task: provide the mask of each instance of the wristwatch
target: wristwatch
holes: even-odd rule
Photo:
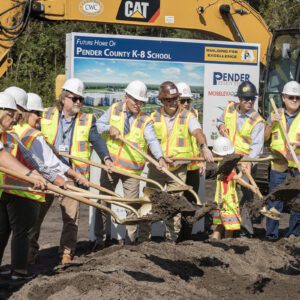
[[[207,147],[206,144],[200,144],[199,147],[200,150],[202,150]]]

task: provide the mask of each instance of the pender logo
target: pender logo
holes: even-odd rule
[[[116,19],[119,20],[123,20],[143,22],[154,22],[157,18],[159,16],[160,10],[160,0],[122,0],[118,12]]]

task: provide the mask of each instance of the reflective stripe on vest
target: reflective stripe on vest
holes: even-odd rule
[[[89,160],[91,152],[89,140],[89,135],[92,124],[93,116],[90,114],[79,112],[76,116],[72,136],[70,148],[70,154],[81,158]],[[46,140],[54,146],[59,126],[59,112],[57,108],[53,108],[48,108],[46,112],[45,111],[41,121],[42,127],[42,132]],[[71,164],[75,171],[79,172],[87,178],[89,178],[89,165],[75,160],[72,160]]]
[[[41,193],[29,192],[18,190],[5,190],[5,192],[11,194],[19,196],[25,198],[40,202],[44,202],[45,200],[45,194]],[[7,174],[0,173],[0,177],[2,177],[1,182],[2,180],[3,184],[19,186],[28,187],[32,187],[32,185],[27,182]],[[1,137],[2,141],[6,141],[6,143],[12,143],[10,144],[14,146],[9,148],[13,150],[11,150],[10,153],[19,160],[21,159],[17,157],[21,154],[19,150],[18,149],[18,143],[16,139],[10,134],[6,133],[2,133]],[[26,131],[28,130],[28,126],[31,128],[29,125],[27,126],[15,126],[14,130],[15,134],[19,133],[22,134]]]
[[[125,170],[131,173],[136,174],[140,174],[144,168],[145,164],[145,158],[136,151],[130,147],[117,140],[113,140],[107,135],[107,146],[114,163],[115,167],[120,170]],[[130,127],[130,131],[124,136],[125,139],[130,142],[138,148],[144,152],[147,152],[147,144],[144,135],[144,131],[145,127],[151,120],[147,114],[141,112],[136,115]],[[112,105],[110,117],[109,122],[110,125],[116,127],[120,132],[123,137],[124,132],[125,119],[126,111],[126,105],[120,102]]]
[[[272,126],[271,133],[271,146],[270,144],[271,149],[279,152],[287,159],[289,167],[297,168],[297,165],[294,160],[289,150],[285,140],[284,134],[281,129],[279,122],[275,122]],[[291,143],[300,143],[300,114],[299,112],[293,121],[290,126],[288,132],[288,136]],[[283,109],[278,109],[281,116],[281,120],[284,126],[285,131],[287,128],[286,120]],[[299,146],[295,148],[296,157],[300,160],[300,148]],[[274,114],[272,111],[272,115]]]
[[[189,118],[193,115],[189,110],[183,110],[178,113],[175,119],[173,127],[169,136],[166,122],[163,113],[163,108],[159,108],[151,114],[155,131],[157,137],[161,142],[161,146],[165,157],[169,156],[179,158],[186,158],[190,157],[193,152],[192,144],[190,135],[188,129],[188,124]],[[168,170],[174,170],[179,168],[180,166],[175,167],[171,165]]]
[[[247,118],[239,131],[237,129],[237,110],[238,104],[234,102],[229,102],[225,110],[224,114],[224,118],[225,126],[229,131],[229,137],[235,148],[235,153],[243,155],[248,155],[250,152],[250,146],[252,142],[251,135],[253,128],[260,122],[264,122],[261,116],[255,111],[252,112],[251,116]]]
[[[192,148],[193,157],[198,157],[200,153],[198,145],[195,137],[190,135],[191,138]],[[200,163],[195,161],[188,164],[187,170],[189,171],[198,170],[200,168],[199,164]],[[196,116],[196,117],[198,121],[198,110],[196,110],[192,108],[190,111]]]

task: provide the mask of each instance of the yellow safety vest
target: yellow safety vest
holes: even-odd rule
[[[18,135],[19,138],[26,143],[26,147],[29,151],[34,140],[37,136],[41,134],[38,130],[34,129],[27,124],[20,125],[18,124],[13,128],[12,132]],[[23,156],[19,157],[20,153],[18,147],[18,141],[11,134],[7,133],[2,133],[1,138],[2,143],[9,146],[10,153],[28,167],[32,170],[32,167],[27,165],[27,164],[23,159],[22,161],[22,157]],[[23,191],[19,190],[5,190],[5,192],[11,194],[19,196],[25,198],[40,202],[45,202],[45,194],[41,193]],[[10,175],[1,173],[2,180],[3,184],[10,185],[28,187],[32,186],[27,182],[19,179]]]
[[[106,138],[108,150],[116,168],[120,170],[125,170],[130,173],[135,174],[141,174],[144,168],[145,164],[145,158],[137,152],[137,151],[117,140],[113,140],[108,135]],[[141,112],[136,115],[130,127],[130,131],[124,136],[125,139],[130,142],[137,147],[142,151],[146,153],[147,151],[147,144],[144,135],[144,131],[145,127],[151,120],[147,114]],[[111,110],[109,122],[110,125],[116,127],[120,132],[123,137],[124,131],[125,119],[126,111],[125,113],[126,105],[120,102],[112,105]]]
[[[168,157],[182,158],[186,158],[190,157],[193,153],[191,138],[188,129],[188,122],[192,114],[190,111],[184,109],[178,113],[175,119],[173,127],[169,136],[167,126],[163,112],[163,108],[159,108],[151,114],[155,131],[157,137],[160,141],[164,156]],[[178,169],[180,166],[175,167],[171,165],[168,167],[170,171]]]
[[[279,152],[287,159],[289,167],[297,168],[297,165],[294,160],[288,148],[285,140],[284,135],[281,129],[279,122],[275,122],[272,126],[271,131],[271,149]],[[299,112],[291,124],[287,133],[291,143],[300,143],[300,114]],[[283,109],[280,109],[279,111],[281,115],[281,120],[284,126],[285,130],[287,130],[286,120]],[[300,148],[299,146],[295,148],[296,157],[300,160]],[[272,115],[275,113],[273,111]]]
[[[227,188],[227,193],[225,193],[223,183],[219,179],[218,175],[216,184],[215,201],[219,208],[218,212],[214,211],[213,216],[214,224],[221,224],[226,225],[226,229],[231,230],[239,230],[240,228],[241,221],[240,217],[239,208],[238,198],[236,190],[236,180],[229,180]]]
[[[91,151],[89,140],[89,135],[92,124],[93,115],[81,112],[76,115],[72,136],[70,148],[70,154],[81,158],[89,160],[90,159]],[[59,126],[59,116],[60,114],[57,108],[51,107],[46,110],[43,115],[41,122],[42,129],[41,131],[48,143],[54,145],[56,138]],[[71,164],[75,171],[79,172],[87,178],[89,178],[89,165],[75,160],[72,160]]]
[[[191,139],[192,146],[193,152],[193,157],[198,157],[200,153],[199,148],[197,141],[195,137],[190,135]],[[192,162],[187,166],[187,170],[190,171],[196,170],[200,168],[199,166],[199,162],[198,162],[194,161],[196,162]],[[198,110],[193,109],[189,110],[195,115],[198,120]]]
[[[229,130],[229,137],[235,148],[235,153],[243,155],[249,155],[250,151],[250,147],[252,143],[251,133],[255,126],[260,122],[264,122],[263,118],[259,114],[257,111],[253,111],[251,115],[244,123],[239,131],[237,129],[237,109],[239,104],[234,102],[229,102],[225,110],[224,115],[225,128]]]

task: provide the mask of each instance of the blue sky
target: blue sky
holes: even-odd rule
[[[203,86],[204,78],[203,79],[204,69],[204,64],[183,63],[165,62],[143,61],[122,60],[102,59],[92,59],[76,58],[74,61],[74,76],[81,79],[86,82],[98,82],[127,83],[132,80],[139,79],[143,81],[147,84],[160,84],[164,81],[168,80],[176,82],[183,81],[187,82],[189,85],[198,86]]]

